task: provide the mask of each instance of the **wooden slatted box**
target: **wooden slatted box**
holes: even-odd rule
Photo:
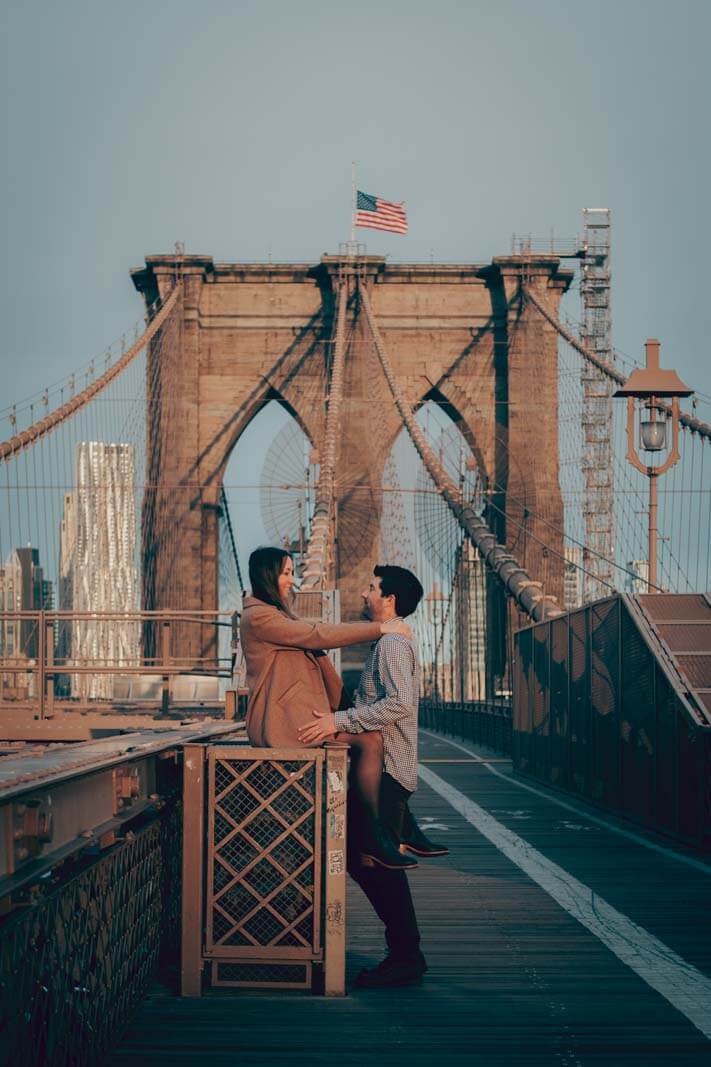
[[[207,980],[212,987],[307,989],[322,984],[327,996],[344,994],[345,930],[345,846],[346,748],[338,745],[324,749],[258,749],[232,743],[185,746],[184,784],[183,928],[182,987],[183,995],[200,995]]]

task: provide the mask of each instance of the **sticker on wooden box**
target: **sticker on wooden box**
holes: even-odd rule
[[[344,816],[333,812],[329,814],[328,834],[332,837],[343,837],[345,829],[345,821]]]
[[[344,851],[341,849],[337,849],[328,851],[328,875],[339,875],[343,873],[345,869],[344,858]]]

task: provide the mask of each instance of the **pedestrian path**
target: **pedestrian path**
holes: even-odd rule
[[[337,1000],[282,994],[213,995],[185,1002],[156,987],[140,1008],[110,1062],[115,1067],[155,1064],[251,1065],[301,1063],[338,1065],[362,1064],[370,1056],[382,1064],[554,1065],[560,1067],[707,1065],[711,1058],[711,952],[710,873],[699,860],[670,850],[538,786],[513,777],[509,762],[472,744],[421,731],[420,784],[413,806],[429,835],[450,844],[449,858],[421,862],[410,878],[430,969],[422,987],[359,992]],[[383,955],[382,930],[358,888],[349,886],[348,975]]]

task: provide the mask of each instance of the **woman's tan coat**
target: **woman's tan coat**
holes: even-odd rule
[[[240,637],[247,668],[248,705],[246,723],[249,741],[257,747],[304,747],[297,739],[298,728],[312,721],[312,710],[327,711],[338,708],[342,691],[342,682],[327,656],[316,654],[321,650],[375,641],[381,636],[381,625],[377,622],[322,624],[289,617],[275,607],[249,596],[244,602],[240,628]]]

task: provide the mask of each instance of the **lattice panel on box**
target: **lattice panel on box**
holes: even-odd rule
[[[248,758],[218,753],[211,757],[209,819],[207,949],[231,947],[236,956],[241,949],[283,949],[310,954],[319,949],[319,928],[314,909],[320,858],[321,752],[302,759]]]

